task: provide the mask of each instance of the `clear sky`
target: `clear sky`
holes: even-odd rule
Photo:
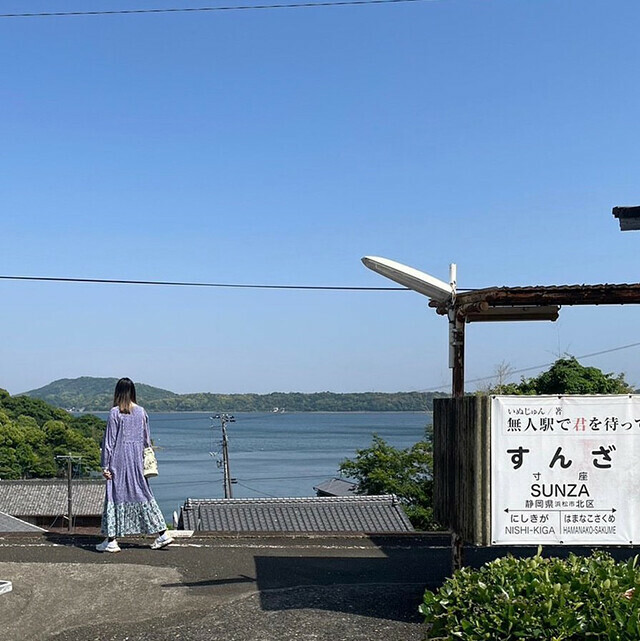
[[[57,18],[0,18],[0,275],[49,276],[280,284],[381,286],[393,284],[362,266],[362,255],[383,255],[447,280],[449,262],[457,262],[459,287],[640,282],[640,232],[620,232],[612,206],[640,204],[640,49],[637,45],[640,4],[635,0],[438,0],[405,4],[258,11]],[[0,386],[15,394],[63,377],[124,376],[179,392],[360,391],[420,390],[449,385],[447,324],[414,292],[327,292],[230,290],[0,281]],[[638,307],[564,308],[557,323],[472,324],[467,331],[467,379],[491,375],[502,361],[519,368],[548,363],[566,351],[578,356],[640,341]],[[608,371],[625,372],[629,381],[640,387],[640,347],[583,360]],[[87,3],[68,0],[3,0],[2,12],[86,10]],[[160,0],[91,1],[91,9],[197,6],[215,3]]]

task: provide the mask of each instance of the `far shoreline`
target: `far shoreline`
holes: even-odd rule
[[[252,414],[280,415],[289,414],[355,414],[386,413],[390,414],[399,413],[418,413],[433,414],[433,410],[307,410],[296,410],[281,412],[273,412],[262,410],[255,410],[225,411],[221,412],[218,410],[146,410],[151,414],[196,414],[221,413]],[[64,408],[60,408],[72,414],[77,415],[104,413],[109,413],[111,408],[102,410],[87,410],[83,411],[71,410]]]

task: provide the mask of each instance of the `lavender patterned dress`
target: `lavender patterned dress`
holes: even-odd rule
[[[121,413],[117,406],[111,409],[102,445],[101,467],[111,471],[112,478],[106,481],[106,491],[102,522],[102,534],[111,537],[133,534],[156,533],[165,530],[166,524],[143,472],[143,448],[151,444],[147,412],[142,407],[134,405],[129,414]]]

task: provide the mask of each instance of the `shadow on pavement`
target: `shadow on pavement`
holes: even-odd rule
[[[257,579],[245,575],[241,575],[235,578],[215,579],[191,582],[170,583],[161,585],[164,588],[183,588],[181,587],[196,588],[213,587],[221,585],[226,585],[244,583],[255,583]]]
[[[254,556],[258,589],[263,610],[319,609],[406,622],[421,622],[417,609],[422,600],[425,588],[438,588],[451,571],[450,538],[445,535],[441,537],[367,537],[374,545],[368,555],[312,556]],[[283,591],[292,585],[293,576],[299,589]]]

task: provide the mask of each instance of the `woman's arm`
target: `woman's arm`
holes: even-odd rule
[[[105,432],[103,439],[101,451],[101,467],[106,478],[110,478],[111,475],[109,471],[111,466],[111,461],[116,440],[118,428],[117,413],[112,411],[109,415]],[[106,472],[110,474],[107,476]]]
[[[144,447],[151,447],[152,445],[150,434],[149,419],[148,415],[145,410],[144,415]]]

